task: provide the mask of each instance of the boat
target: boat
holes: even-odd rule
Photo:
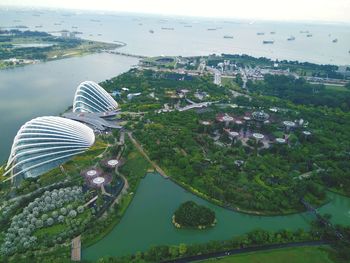
[[[303,34],[308,34],[310,32],[308,30],[302,31],[301,29],[300,33]]]
[[[265,35],[265,33],[263,32],[257,32],[257,35]]]
[[[77,29],[79,27],[75,26],[72,26],[72,28]]]
[[[100,22],[100,20],[94,19],[90,19],[91,22]]]
[[[163,27],[160,29],[165,30],[174,30],[174,28],[170,27]]]
[[[218,29],[216,28],[209,28],[206,30],[211,31],[216,31]]]
[[[291,37],[287,38],[288,41],[294,41],[296,38],[293,36],[289,36]]]
[[[150,31],[148,32],[153,34],[154,32],[154,30],[148,30]]]
[[[263,44],[274,44],[274,40],[265,40],[264,39]]]
[[[333,43],[337,43],[338,41],[337,37],[336,39],[333,39],[332,41]]]
[[[193,26],[191,25],[184,25],[184,27],[185,27],[189,28]]]
[[[42,28],[42,25],[38,25],[36,26],[34,27],[36,28]]]
[[[310,34],[307,34],[307,37],[312,37],[314,35]]]
[[[271,32],[269,33],[273,35],[277,33],[275,31],[271,31]]]
[[[24,29],[29,28],[27,26],[23,25],[20,25],[13,27],[19,29]]]
[[[234,37],[230,35],[226,35],[224,36],[223,37],[223,38],[228,39],[233,39]]]
[[[98,36],[102,36],[103,35],[99,33]]]
[[[61,25],[61,23],[54,23],[54,25]]]

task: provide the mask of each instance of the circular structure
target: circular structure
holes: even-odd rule
[[[97,171],[95,170],[90,170],[86,172],[87,176],[91,177],[96,175],[97,173]]]
[[[117,166],[119,162],[119,161],[115,159],[110,159],[112,160],[107,161],[107,164],[110,166]]]
[[[295,127],[296,124],[294,122],[290,121],[283,121],[283,125],[289,128]]]
[[[104,183],[105,182],[105,178],[101,177],[97,177],[95,178],[94,178],[92,182],[97,185],[100,185]]]
[[[234,118],[230,116],[226,115],[221,119],[225,122],[230,122],[234,120]]]
[[[311,135],[311,132],[309,131],[303,131],[303,134],[307,136]]]
[[[239,133],[234,131],[230,131],[229,134],[230,137],[235,137],[239,136]]]
[[[280,144],[282,144],[286,143],[286,140],[282,138],[276,138],[276,142]]]
[[[252,135],[255,139],[259,140],[264,138],[264,135],[259,133],[253,133]]]
[[[270,115],[269,117],[269,114],[268,114],[263,111],[255,111],[257,112],[253,112],[252,115],[252,116],[254,120],[263,122],[269,119]]]
[[[248,121],[252,120],[251,119],[251,118],[247,116],[246,116],[242,118],[245,120]]]
[[[211,122],[207,121],[202,121],[201,124],[207,126],[211,124]]]

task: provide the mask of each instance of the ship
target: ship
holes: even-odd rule
[[[234,37],[230,35],[226,35],[224,36],[223,37],[223,38],[228,39],[233,39]]]
[[[314,35],[310,34],[307,34],[307,37],[312,37]]]
[[[191,25],[184,25],[184,27],[185,27],[189,28],[193,26]]]
[[[148,30],[150,31],[148,32],[153,34],[154,32],[154,30]]]
[[[301,30],[300,33],[303,34],[308,34],[310,32],[308,30],[304,31]]]
[[[274,44],[274,41],[272,40],[265,40],[264,39],[263,44]]]
[[[216,31],[218,29],[216,28],[209,28],[206,30],[211,31]]]
[[[263,32],[257,32],[257,35],[265,35],[265,33]]]
[[[34,27],[36,28],[42,28],[42,25],[38,25],[36,26]]]
[[[337,43],[338,41],[337,37],[336,39],[333,39],[332,41],[333,43]]]
[[[172,27],[163,27],[160,29],[165,30],[174,30],[174,28]]]
[[[271,32],[269,33],[273,35],[277,33],[275,31],[271,31]]]
[[[289,36],[291,37],[287,38],[288,41],[294,41],[296,38],[293,36]]]

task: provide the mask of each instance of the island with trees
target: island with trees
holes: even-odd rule
[[[198,204],[192,201],[188,201],[181,204],[175,212],[172,218],[172,221],[176,228],[194,228],[203,229],[214,226],[216,222],[215,212],[208,208],[204,206]]]

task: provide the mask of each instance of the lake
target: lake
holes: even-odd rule
[[[133,200],[119,224],[105,237],[95,244],[82,250],[82,258],[88,260],[96,260],[100,257],[107,256],[119,256],[146,250],[152,246],[164,244],[197,243],[207,242],[211,240],[223,240],[243,234],[257,228],[274,231],[281,229],[286,229],[295,230],[299,228],[308,229],[310,221],[315,218],[308,213],[303,213],[284,216],[273,216],[275,217],[249,215],[232,211],[219,207],[204,200],[188,192],[170,180],[166,180],[158,174],[148,174],[141,182]],[[192,200],[200,204],[205,205],[215,211],[217,219],[217,223],[215,227],[205,230],[200,230],[176,229],[171,222],[172,215],[181,203],[188,200]],[[350,224],[350,199],[338,195],[330,194],[332,201],[320,209],[321,213],[331,213],[333,217],[332,219],[334,223]]]

